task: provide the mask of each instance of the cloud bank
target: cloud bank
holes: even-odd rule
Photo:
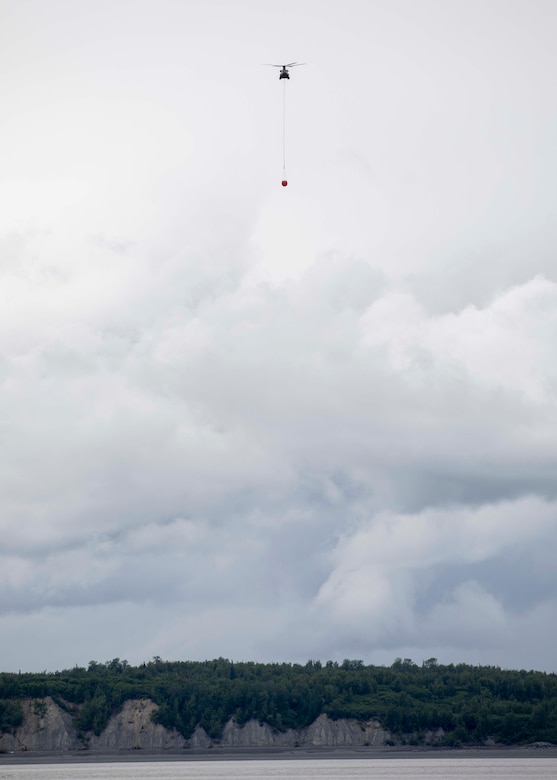
[[[502,33],[492,4],[478,17],[485,41],[461,10],[424,2],[425,19],[414,41],[411,6],[401,2],[405,23],[384,5],[353,4],[355,17],[338,31],[348,64],[328,71],[326,51],[337,21],[335,6],[319,17],[324,42],[310,53],[323,67],[299,69],[289,88],[292,181],[286,192],[274,185],[281,97],[270,74],[251,76],[243,60],[231,74],[229,52],[245,33],[223,8],[215,25],[198,4],[188,4],[200,40],[186,51],[172,30],[185,16],[170,2],[164,21],[147,2],[124,38],[126,16],[101,2],[87,24],[62,1],[51,6],[52,20],[63,11],[71,46],[57,50],[55,31],[38,36],[46,81],[38,88],[39,59],[15,77],[8,103],[12,149],[0,189],[0,628],[4,670],[57,668],[120,656],[136,663],[152,657],[287,660],[362,658],[388,664],[397,656],[555,670],[557,404],[556,400],[557,282],[554,271],[554,138],[555,113],[541,101],[554,46],[529,46],[528,74],[507,90],[509,42],[526,41],[525,17],[538,33],[556,23],[550,6],[540,3],[533,18],[521,3],[508,4]],[[380,19],[389,46],[359,49],[365,25]],[[250,47],[250,61],[267,61],[284,28]],[[301,3],[299,39],[312,27],[313,3]],[[33,27],[13,7],[12,28],[33,38]],[[217,59],[205,70],[196,69],[204,48]],[[256,14],[248,31],[255,40],[264,28]],[[116,25],[114,39],[104,36],[106,13]],[[461,58],[474,41],[477,67]],[[149,36],[159,59],[142,54]],[[449,45],[457,27],[465,42]],[[377,103],[364,100],[371,83]],[[103,58],[91,43],[106,42]],[[448,69],[436,64],[442,48]]]

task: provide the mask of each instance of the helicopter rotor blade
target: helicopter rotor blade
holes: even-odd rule
[[[293,62],[284,65],[268,63],[263,63],[263,65],[268,66],[282,68],[286,68],[304,65],[307,63],[303,63]]]

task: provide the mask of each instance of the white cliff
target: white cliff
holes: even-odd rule
[[[264,723],[252,719],[241,727],[233,718],[227,722],[219,739],[211,739],[200,725],[187,740],[175,730],[169,730],[154,721],[153,715],[159,707],[149,699],[127,700],[119,712],[111,717],[106,727],[99,736],[90,733],[78,734],[72,714],[61,707],[49,697],[42,699],[27,699],[22,702],[24,722],[11,733],[0,733],[0,752],[23,751],[58,752],[87,749],[93,752],[109,752],[123,750],[142,750],[161,751],[187,748],[208,749],[212,747],[233,748],[252,748],[309,746],[318,747],[383,746],[389,735],[376,719],[363,722],[347,719],[334,721],[322,714],[306,729],[281,732]],[[78,707],[73,714],[78,715]]]
[[[186,743],[185,738],[175,730],[170,731],[163,726],[154,722],[152,716],[158,709],[157,705],[149,699],[127,700],[123,706],[122,710],[111,718],[107,726],[99,736],[92,735],[88,740],[88,746],[90,750],[105,751],[138,749],[165,750],[172,748],[183,748]]]

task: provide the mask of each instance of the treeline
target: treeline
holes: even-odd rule
[[[167,662],[157,658],[135,667],[117,658],[107,663],[90,662],[88,669],[79,667],[58,672],[0,674],[0,730],[11,730],[22,722],[21,698],[43,699],[48,696],[74,715],[78,730],[100,734],[111,716],[118,711],[126,700],[149,697],[160,706],[155,719],[168,728],[175,728],[188,739],[198,724],[216,739],[231,716],[241,725],[254,718],[279,730],[307,728],[322,712],[332,718],[378,719],[398,740],[420,743],[428,731],[445,730],[444,745],[482,743],[489,738],[506,745],[545,741],[557,743],[557,675],[533,671],[512,671],[490,666],[441,665],[433,658],[418,666],[409,659],[398,659],[389,667],[365,665],[360,660],[346,660],[342,663],[311,661],[305,664],[234,662],[222,658],[203,662]]]

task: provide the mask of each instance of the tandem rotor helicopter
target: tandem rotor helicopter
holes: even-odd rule
[[[285,87],[286,81],[283,84],[283,128],[283,177],[281,183],[284,188],[289,184],[286,177],[286,92]],[[265,63],[265,65],[272,67],[280,68],[279,80],[286,79],[290,80],[289,68],[305,65],[306,63],[291,62],[283,65],[269,63]]]
[[[282,79],[291,79],[287,68],[294,67],[303,65],[307,63],[292,62],[284,65],[280,65],[267,63],[264,64],[269,66],[281,68],[279,76],[279,80]]]

